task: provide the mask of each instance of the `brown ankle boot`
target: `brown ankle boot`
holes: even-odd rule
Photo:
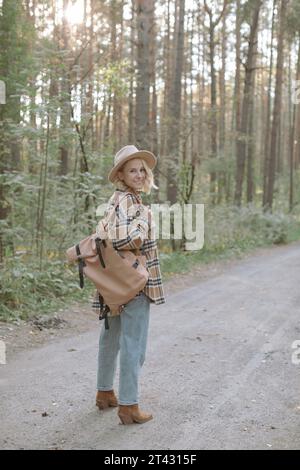
[[[118,415],[123,425],[124,424],[130,424],[137,423],[141,424],[146,422],[152,419],[154,417],[150,414],[141,412],[137,404],[133,404],[135,405],[119,405],[119,408]]]
[[[101,410],[105,409],[109,407],[116,407],[118,406],[118,402],[113,390],[109,390],[111,391],[97,391],[96,400],[96,406]]]

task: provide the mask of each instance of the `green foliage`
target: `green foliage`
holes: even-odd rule
[[[233,206],[221,206],[213,208],[211,211],[206,211],[205,218],[205,244],[207,248],[215,250],[227,248],[234,248],[237,242],[243,245],[258,246],[271,243],[279,244],[287,242],[288,236],[288,228],[294,219],[290,216],[279,213],[272,214],[270,213],[265,213],[260,209],[250,205],[250,206],[240,208]]]
[[[121,120],[129,118],[127,98],[133,99],[130,94],[130,82],[135,86],[139,79],[127,56],[130,51],[124,28],[124,50],[114,56],[108,41],[112,2],[95,2],[95,12],[101,13],[103,35],[99,33],[96,20],[92,50],[84,41],[91,34],[83,24],[82,34],[70,34],[68,47],[64,44],[60,22],[52,30],[47,21],[52,16],[52,3],[37,1],[36,18],[29,18],[33,3],[16,0],[1,0],[0,5],[0,80],[4,80],[7,86],[7,106],[0,108],[0,153],[0,171],[1,209],[5,216],[0,222],[0,228],[4,249],[0,277],[1,319],[8,319],[55,310],[77,299],[87,301],[93,289],[92,284],[83,290],[79,289],[77,266],[68,266],[65,261],[65,249],[91,233],[97,223],[96,209],[98,205],[107,202],[112,190],[105,178],[113,163],[114,150],[120,142],[119,130],[115,132],[113,120],[123,105]],[[295,171],[294,194],[295,207],[291,216],[282,215],[287,211],[289,180],[288,173],[276,177],[274,215],[252,207],[239,209],[225,206],[211,207],[207,205],[205,211],[205,246],[199,252],[181,252],[177,241],[178,252],[172,253],[169,241],[160,242],[163,277],[175,272],[187,271],[192,264],[230,256],[237,256],[253,247],[299,239],[300,231],[297,214],[300,197],[300,174]],[[226,187],[220,184],[224,201],[225,194],[234,192],[235,166],[235,135],[229,134],[229,118],[226,131],[228,145],[213,158],[209,158],[209,124],[211,112],[206,104],[207,90],[204,95],[203,135],[204,139],[203,152],[199,157],[191,200],[207,202],[210,197],[209,173],[216,173],[219,182],[226,176]],[[192,175],[190,163],[179,165],[173,155],[162,155],[167,168],[178,176],[179,196],[182,200],[188,196]],[[160,112],[160,94],[166,84],[161,73],[164,57],[156,63],[158,99],[158,133],[163,136],[173,122],[172,116]],[[247,35],[257,0],[241,1],[242,37]],[[299,32],[299,0],[293,0],[290,5],[288,22],[292,40]],[[256,202],[261,203],[261,159],[256,158],[254,180],[256,191]],[[62,145],[66,151],[68,168],[60,169]],[[234,97],[234,83],[227,79],[228,97]],[[93,90],[93,109],[86,100],[90,85]],[[91,119],[98,123],[99,136],[92,132]],[[127,134],[128,126],[121,123],[122,140]],[[121,23],[123,10],[115,6],[120,17],[116,24]],[[154,195],[144,197],[145,203],[151,203]],[[82,173],[84,155],[88,171]],[[160,47],[164,43],[163,35],[157,39]],[[101,156],[95,143],[101,143]],[[91,57],[94,67],[89,70]],[[198,137],[196,124],[194,137]],[[187,163],[191,153],[187,150]],[[235,117],[232,107],[232,124]]]
[[[37,211],[39,196],[39,177],[35,175],[27,175],[16,172],[7,172],[1,176],[1,180],[5,185],[6,201],[12,208],[6,220],[1,221],[1,230],[3,234],[3,243],[6,248],[4,263],[1,270],[1,318],[9,318],[17,316],[24,318],[32,312],[42,312],[56,308],[55,305],[70,301],[73,297],[86,299],[88,294],[87,290],[82,291],[78,288],[77,269],[65,265],[65,250],[76,242],[88,235],[95,227],[97,222],[96,209],[100,203],[106,202],[111,192],[111,188],[103,188],[102,177],[86,173],[71,177],[49,175],[47,183],[47,192],[45,204],[44,231],[37,230]],[[89,198],[89,211],[85,211],[86,198]],[[40,257],[41,243],[44,248]]]
[[[9,203],[13,209],[6,221],[2,221],[2,227],[6,249],[5,259],[0,276],[1,291],[0,296],[1,303],[0,318],[4,321],[19,317],[26,319],[31,315],[56,310],[69,304],[74,300],[90,301],[94,287],[88,283],[84,290],[79,289],[77,265],[67,265],[64,250],[89,234],[98,221],[95,212],[98,205],[107,201],[112,188],[107,185],[103,185],[102,178],[88,173],[72,177],[49,176],[45,218],[44,247],[41,263],[38,254],[37,247],[41,242],[35,229],[39,182],[38,177],[34,175],[29,176],[15,172],[6,173],[5,185]],[[205,247],[199,251],[183,252],[179,250],[172,254],[169,241],[159,241],[163,276],[165,280],[174,273],[188,271],[193,264],[207,262],[225,257],[237,257],[255,247],[281,243],[300,238],[300,227],[298,215],[270,214],[252,206],[240,208],[224,206],[212,207],[205,205]],[[84,200],[89,195],[91,206],[87,214],[84,210]]]
[[[108,63],[104,66],[100,67],[98,71],[99,73],[99,81],[103,89],[103,93],[108,91],[118,97],[126,96],[128,92],[129,88],[130,76],[131,74],[129,69],[130,63],[126,58],[117,62]]]
[[[287,242],[288,238],[288,228],[291,221],[290,217],[281,213],[264,213],[253,207],[248,208],[244,208],[240,210],[239,219],[239,225],[240,229],[247,228],[253,233],[258,233],[259,239],[275,244],[283,244]]]
[[[262,1],[263,0],[246,0],[243,4],[242,2],[241,9],[242,17],[243,21],[244,21],[250,25],[253,13],[254,8],[256,7],[258,3]]]
[[[270,214],[252,206],[240,208],[234,207],[220,206],[212,207],[206,206],[205,211],[205,242],[202,250],[186,252],[178,251],[172,253],[169,248],[169,244],[163,244],[161,251],[161,259],[162,269],[165,279],[168,279],[172,274],[182,272],[188,272],[193,265],[206,263],[224,258],[233,258],[240,257],[243,253],[258,247],[267,246],[273,244],[281,244],[300,239],[300,222],[298,216],[288,215],[281,213]]]
[[[14,209],[6,222],[9,224],[10,230],[4,232],[4,240],[6,246],[13,235],[16,246],[21,243],[27,247],[31,245],[34,239],[34,230],[36,223],[36,214],[40,188],[38,175],[28,175],[17,172],[7,172],[0,177],[4,185],[7,203]],[[46,219],[45,230],[50,239],[60,237],[63,227],[68,227],[74,211],[75,211],[75,204],[72,198],[74,193],[84,194],[89,187],[89,194],[94,194],[97,190],[102,179],[100,177],[84,175],[84,180],[81,185],[78,177],[74,178],[70,177],[66,180],[62,177],[54,176],[48,178],[48,189],[46,201]],[[77,201],[78,207],[78,211],[83,206],[82,202]],[[57,248],[57,243],[53,246],[50,241],[50,249]],[[79,189],[73,187],[78,185]]]
[[[25,255],[17,256],[13,258],[7,258],[4,266],[0,273],[0,283],[2,287],[0,294],[0,320],[4,321],[16,318],[27,319],[32,315],[45,313],[56,310],[72,300],[83,300],[87,301],[93,289],[89,283],[85,289],[81,290],[78,282],[77,271],[68,266],[60,259],[51,259],[49,252],[49,258],[43,265],[43,269],[39,270],[39,265],[36,259],[29,258]]]
[[[292,0],[290,7],[287,14],[287,32],[290,39],[291,41],[295,35],[300,35],[300,4],[299,0]]]
[[[0,63],[0,79],[6,83],[6,95],[7,105],[5,106],[6,116],[14,121],[18,119],[19,105],[19,100],[28,79],[30,63],[29,45],[35,35],[32,25],[27,21],[22,2],[15,0],[3,0],[0,12],[0,42],[1,46]]]
[[[182,163],[180,167],[179,173],[178,176],[180,195],[180,199],[185,203],[188,199],[189,194],[193,177],[192,178],[193,173],[193,169],[192,164],[188,163]]]

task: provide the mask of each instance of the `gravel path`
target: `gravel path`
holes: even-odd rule
[[[115,408],[101,413],[94,404],[97,349],[99,324],[85,332],[69,337],[62,337],[38,347],[20,352],[5,365],[0,366],[0,386],[1,392],[0,413],[1,427],[0,448],[5,449],[219,449],[300,449],[299,423],[300,419],[300,365],[292,363],[292,343],[300,338],[300,244],[296,243],[289,246],[274,249],[248,258],[205,280],[195,280],[192,286],[168,295],[167,303],[162,306],[152,306],[149,344],[140,384],[141,408],[154,414],[154,419],[144,425],[120,426]]]

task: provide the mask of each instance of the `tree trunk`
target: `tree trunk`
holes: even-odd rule
[[[255,77],[255,73],[253,73],[251,88],[252,86],[252,92],[250,96],[249,103],[249,111],[248,109],[249,115],[248,119],[247,140],[248,138],[247,145],[247,156],[246,154],[247,162],[247,204],[251,203],[253,201],[254,193],[254,183],[253,179],[254,169],[255,144],[254,133],[253,131],[254,127],[254,99]],[[254,53],[256,54],[256,50]]]
[[[241,114],[241,30],[242,18],[240,0],[237,0],[236,4],[235,39],[235,79],[233,99],[233,103],[231,123],[231,130],[233,136],[237,136],[238,129],[240,128]],[[231,183],[232,175],[230,171],[227,176],[226,189],[226,201],[228,204],[231,199],[231,189],[232,185]],[[236,154],[236,144],[237,140],[236,137],[231,139],[231,151],[232,155]]]
[[[135,30],[134,26],[135,22],[135,7],[134,9],[135,0],[132,0],[131,7],[130,35],[130,73],[131,71],[130,78],[129,90],[128,107],[128,142],[133,143],[135,139],[134,130],[134,86],[133,82],[134,76],[135,49],[134,44],[135,34]]]
[[[154,4],[154,0],[137,0],[137,30],[138,34],[137,53],[137,75],[136,98],[136,109],[135,124],[136,142],[138,147],[147,149],[151,147],[150,128],[150,56],[151,19],[153,16]]]
[[[282,92],[283,70],[283,60],[284,38],[284,27],[287,4],[288,0],[281,0],[279,20],[279,30],[277,50],[276,80],[275,87],[275,93],[272,124],[270,149],[269,156],[269,166],[267,172],[268,176],[268,180],[266,200],[265,209],[272,210],[274,190],[276,157],[278,149],[278,142],[277,137],[280,130],[280,118],[281,108]]]
[[[160,147],[160,155],[166,155],[167,139],[167,123],[168,103],[168,99],[170,95],[171,69],[171,38],[170,17],[171,15],[170,10],[170,6],[171,0],[167,0],[166,25],[166,30],[164,31],[163,52],[163,78],[164,84],[163,101],[161,114],[160,139],[161,144]]]
[[[171,69],[171,13],[170,8],[171,4],[171,0],[168,0],[164,6],[165,10],[165,28],[163,36],[163,64],[162,77],[164,85],[161,109],[160,114],[160,122],[159,133],[160,139],[159,153],[161,157],[158,161],[157,168],[159,179],[159,198],[166,200],[167,182],[167,168],[166,170],[167,162],[165,157],[167,154],[167,147],[168,117],[168,99],[170,95]]]
[[[296,136],[296,127],[297,119],[300,113],[298,112],[299,104],[293,103],[292,120],[292,124],[290,130],[290,143],[289,150],[290,154],[289,165],[289,178],[290,182],[289,187],[289,211],[292,211],[294,204],[294,177],[295,159],[296,141],[297,143]],[[300,81],[300,39],[299,37],[298,50],[298,55],[296,77],[296,81]]]
[[[5,250],[8,247],[13,255],[14,249],[13,237],[9,237],[5,247],[3,228],[6,224],[11,230],[9,216],[11,209],[10,197],[6,194],[9,189],[5,186],[6,178],[5,173],[8,171],[20,170],[20,141],[18,135],[14,128],[20,125],[20,94],[19,89],[25,78],[22,52],[25,45],[27,48],[26,39],[21,36],[24,32],[23,25],[24,20],[23,15],[24,14],[23,5],[15,0],[3,0],[0,18],[1,48],[0,61],[0,78],[4,77],[5,89],[5,104],[0,104],[0,211],[0,263],[4,262]]]
[[[262,4],[261,0],[256,0],[255,2],[250,31],[249,44],[245,69],[245,79],[241,117],[241,121],[237,136],[237,147],[236,182],[235,195],[234,199],[236,205],[240,206],[242,201],[242,192],[247,149],[250,142],[249,129],[249,125],[250,109],[254,91],[253,86],[254,82],[255,66],[256,59],[255,55],[257,38],[259,13]]]
[[[227,39],[226,22],[227,14],[225,13],[222,20],[222,47],[221,45],[222,53],[221,52],[222,60],[222,67],[219,74],[220,105],[219,144],[219,157],[222,162],[222,167],[219,172],[218,179],[218,205],[221,201],[226,187],[226,145],[225,141],[226,133],[226,79],[225,75],[226,69],[226,59]]]
[[[68,67],[69,66],[67,58],[69,50],[69,25],[67,19],[63,16],[61,30],[61,53],[63,50],[64,60],[64,67],[60,82],[61,83],[60,94],[60,102],[61,116],[59,134],[59,148],[60,152],[59,159],[59,169],[58,171],[59,175],[66,175],[68,172],[69,147],[70,147],[68,131],[70,128],[70,78]],[[63,8],[65,12],[68,7],[69,0],[63,0]]]
[[[209,18],[209,47],[211,90],[210,113],[210,117],[209,122],[211,142],[210,151],[210,159],[216,159],[218,151],[217,142],[218,127],[217,122],[217,86],[215,60],[216,32],[216,28],[224,14],[227,4],[227,0],[224,0],[222,11],[214,21],[213,16],[213,12],[205,0],[204,3],[205,10],[208,14]],[[216,201],[216,192],[217,174],[215,169],[210,170],[210,189],[211,201],[214,205]]]
[[[120,44],[117,44],[117,27],[120,23],[123,15],[123,2],[120,6],[120,2],[116,0],[110,0],[110,24],[111,36],[110,40],[111,56],[110,62],[114,64],[120,61],[121,55]],[[122,112],[120,104],[120,99],[115,90],[113,94],[112,107],[113,111],[112,124],[112,148],[114,153],[116,152],[119,144],[119,139],[118,134],[120,126],[120,122],[122,118]]]
[[[170,94],[168,98],[168,133],[166,154],[169,156],[168,163],[168,169],[167,198],[172,205],[177,200],[178,184],[177,176],[179,168],[180,123],[181,113],[181,97],[183,66],[184,40],[184,26],[185,0],[179,0],[175,15],[176,15],[177,27],[175,30],[174,41],[174,50],[175,58],[174,63],[175,67],[171,77]]]
[[[271,35],[271,39],[270,52],[271,50],[270,60],[269,77],[267,99],[267,111],[265,133],[265,139],[264,158],[263,181],[263,207],[266,203],[267,194],[268,178],[269,158],[270,138],[270,131],[271,109],[271,93],[272,81],[273,59],[273,48],[275,25],[275,13],[277,0],[274,0],[273,3],[272,24]]]
[[[149,63],[150,71],[150,80],[151,96],[150,119],[150,125],[151,133],[150,135],[151,139],[150,148],[153,153],[157,156],[158,150],[158,139],[157,116],[157,103],[156,80],[156,72],[155,68],[156,64],[156,29],[154,13],[154,7],[150,15],[150,65]]]

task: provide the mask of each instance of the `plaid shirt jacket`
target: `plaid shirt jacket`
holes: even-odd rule
[[[98,224],[96,230],[97,234],[102,238],[105,236],[112,240],[113,245],[116,250],[132,250],[139,249],[146,257],[149,278],[143,290],[152,303],[159,304],[165,303],[165,299],[162,282],[159,259],[157,244],[155,234],[155,228],[154,219],[149,208],[143,205],[141,197],[128,191],[116,190],[110,199],[104,217]],[[97,290],[94,296],[92,307],[100,314],[100,305]]]

